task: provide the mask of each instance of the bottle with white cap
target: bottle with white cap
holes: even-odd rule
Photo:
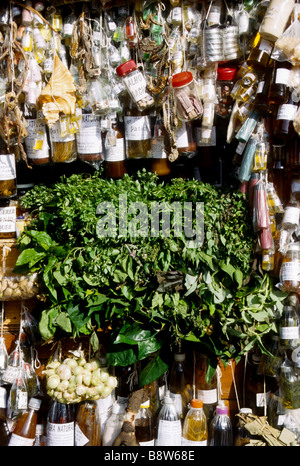
[[[17,421],[13,430],[8,446],[33,446],[34,442],[35,442],[37,421],[37,413],[40,408],[41,404],[41,400],[36,398],[30,398],[28,405],[28,409]]]
[[[155,442],[155,446],[181,446],[182,425],[181,424],[180,416],[177,412],[173,397],[172,399],[168,390],[164,397],[163,401],[163,405],[159,413],[157,421],[157,437]]]
[[[140,446],[154,446],[154,421],[151,409],[150,408],[150,400],[148,399],[142,403],[135,419],[135,431],[136,439]]]
[[[177,411],[180,416],[182,423],[188,411],[188,405],[192,398],[192,384],[188,382],[190,382],[190,371],[188,366],[186,362],[186,354],[177,352],[174,355],[174,359],[173,364],[171,370],[169,384],[170,395],[174,400]]]

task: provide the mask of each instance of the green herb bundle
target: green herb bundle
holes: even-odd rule
[[[93,175],[72,175],[49,187],[37,184],[23,199],[23,205],[32,211],[33,221],[18,240],[20,254],[15,267],[15,273],[39,272],[44,300],[39,326],[42,338],[48,340],[64,334],[75,337],[92,334],[99,329],[109,329],[110,339],[107,356],[109,365],[124,366],[146,359],[149,355],[156,354],[141,375],[141,384],[150,383],[166,370],[162,348],[184,341],[192,342],[226,363],[231,358],[237,360],[257,343],[263,348],[263,337],[271,330],[275,330],[274,309],[280,312],[285,295],[274,287],[270,276],[261,272],[255,265],[254,247],[256,240],[252,230],[247,201],[241,193],[226,191],[192,180],[175,179],[169,184],[159,183],[156,175],[143,171],[132,177],[126,175],[118,181],[103,179],[98,172]],[[124,219],[124,213],[119,204],[120,196],[126,196],[127,204],[139,202],[148,208],[149,216],[153,202],[170,204],[175,203],[194,205],[203,202],[204,233],[202,247],[190,248],[190,238],[174,233],[175,214],[171,211],[169,235],[129,234],[99,235],[97,228],[100,216],[97,212],[98,205],[106,201],[114,205],[117,220]],[[126,210],[127,222],[135,221],[135,217]]]

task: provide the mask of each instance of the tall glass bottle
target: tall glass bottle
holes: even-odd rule
[[[233,433],[231,421],[228,415],[228,408],[225,404],[220,402],[216,409],[216,413],[210,425],[209,432],[209,446],[233,446]]]
[[[183,422],[185,417],[188,410],[188,405],[192,398],[192,387],[189,381],[189,368],[186,362],[186,357],[185,353],[174,353],[174,359],[173,364],[171,370],[169,385],[170,395],[174,400],[177,412]]]
[[[9,419],[14,420],[20,417],[28,408],[28,388],[26,384],[25,375],[23,365],[20,365],[17,373],[16,378],[11,387],[8,400],[7,409],[7,415]]]
[[[80,403],[77,411],[75,425],[75,446],[101,446],[101,429],[100,414],[98,408],[97,401],[87,400]]]
[[[105,135],[104,140],[104,147],[105,169],[106,177],[114,179],[119,179],[123,177],[126,172],[126,167],[125,144],[124,135],[119,121],[116,113],[113,113],[110,118],[111,124],[110,128]]]
[[[275,124],[274,136],[280,138],[286,139],[292,137],[295,133],[293,125],[294,120],[297,112],[299,99],[299,98],[291,91],[287,102],[279,105]]]
[[[124,105],[124,119],[125,141],[126,155],[128,159],[133,159],[148,158],[151,147],[151,128],[149,110],[140,111],[136,106],[128,94],[126,97]]]
[[[273,104],[283,104],[288,102],[289,96],[290,77],[292,65],[288,62],[279,62],[275,61],[273,65],[272,76],[269,89],[268,99],[268,103],[272,105]]]
[[[163,405],[159,413],[157,421],[157,437],[155,442],[155,446],[181,446],[182,428],[180,417],[176,409],[174,401],[168,392],[164,397],[163,401]]]
[[[116,438],[120,434],[121,430],[125,417],[126,404],[122,403],[114,402],[112,406],[112,412],[107,421],[104,430],[102,438],[102,446],[111,446]]]
[[[75,424],[74,405],[61,403],[55,400],[52,400],[49,409],[48,413],[46,431],[47,429],[47,446],[74,446],[74,436]]]
[[[279,334],[279,349],[282,354],[284,354],[292,361],[297,365],[300,366],[299,356],[297,358],[297,353],[300,346],[300,335],[299,318],[295,307],[288,305],[283,306],[282,314],[279,320],[278,326]]]
[[[31,398],[28,404],[28,411],[23,414],[18,420],[13,430],[8,446],[33,446],[35,441],[37,420],[38,413],[37,413],[40,408],[41,400],[35,398]]]
[[[192,399],[191,402],[190,408],[184,420],[183,428],[182,433],[182,445],[187,446],[207,446],[208,437],[208,433],[207,420],[203,408],[203,401],[198,399]]]
[[[151,151],[149,156],[151,157],[151,171],[157,173],[158,176],[165,176],[170,174],[171,170],[170,165],[165,148],[165,133],[166,133],[162,117],[158,114],[154,125],[153,136],[151,143]]]
[[[140,446],[154,446],[154,426],[153,421],[154,421],[152,413],[150,407],[150,400],[148,400],[142,403],[135,419],[135,431],[136,439]]]
[[[216,408],[218,399],[217,380],[217,374],[215,373],[210,381],[207,381],[206,377],[207,375],[207,357],[204,355],[200,355],[196,362],[195,375],[195,382],[197,390],[197,398],[203,400],[203,407],[206,417],[209,426]]]

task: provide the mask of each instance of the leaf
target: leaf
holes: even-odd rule
[[[131,347],[127,345],[120,344],[113,347],[111,345],[108,347],[106,355],[107,359],[107,363],[108,367],[113,366],[120,366],[125,367],[134,364],[137,360],[137,356],[135,350]]]
[[[242,272],[241,271],[241,270],[236,269],[234,272],[234,277],[238,284],[239,288],[242,287],[243,283],[243,279],[244,277]]]
[[[57,317],[56,320],[56,325],[58,326],[67,333],[72,333],[72,324],[69,315],[65,312],[60,312]]]
[[[34,238],[39,246],[40,246],[46,251],[50,249],[53,245],[54,243],[51,237],[44,231],[30,230],[28,233],[28,235]]]
[[[139,386],[142,387],[147,385],[154,381],[159,379],[168,369],[168,366],[160,357],[158,353],[142,370],[139,375]]]
[[[142,360],[146,358],[149,355],[155,352],[160,349],[161,345],[161,342],[155,337],[157,336],[153,336],[148,339],[141,341],[138,342],[138,360]]]
[[[15,266],[13,270],[14,273],[21,273],[25,271],[30,271],[36,263],[37,263],[42,259],[46,257],[46,252],[40,252],[33,248],[29,248],[22,251],[20,255],[18,257],[16,261]]]
[[[41,336],[44,340],[48,340],[52,338],[56,332],[56,328],[53,324],[54,320],[58,313],[59,312],[57,307],[47,310],[42,311],[41,320],[40,318],[39,325],[39,329]]]

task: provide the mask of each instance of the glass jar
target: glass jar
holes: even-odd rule
[[[280,270],[280,280],[282,288],[285,291],[300,293],[300,243],[293,243],[288,245],[287,251],[283,258]]]
[[[75,134],[65,130],[65,124],[67,120],[64,119],[64,117],[60,117],[60,119],[49,129],[51,150],[51,161],[54,163],[69,163],[75,161],[77,158]]]
[[[146,89],[147,85],[146,80],[142,72],[138,68],[136,62],[133,60],[128,60],[128,61],[120,65],[116,68],[116,72],[121,78],[122,76],[125,87],[136,105],[141,112],[153,106],[154,104],[154,100],[152,96],[148,93]]]
[[[197,119],[201,117],[203,112],[201,100],[195,83],[194,78],[192,73],[188,71],[182,71],[184,72],[177,73],[172,76],[172,85],[174,89],[175,95],[177,114],[178,118],[182,120],[192,120]]]

